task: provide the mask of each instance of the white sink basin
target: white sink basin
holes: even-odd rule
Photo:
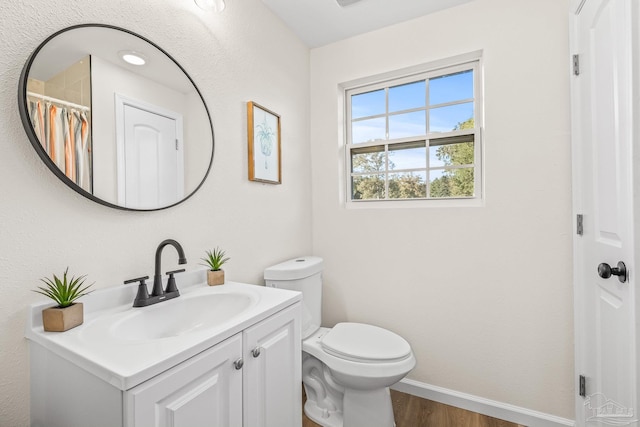
[[[114,322],[109,329],[109,333],[116,338],[129,341],[152,340],[180,336],[221,325],[250,308],[256,303],[257,299],[254,295],[244,292],[230,292],[181,297],[146,307],[133,309]]]
[[[121,390],[128,390],[242,331],[286,307],[302,299],[299,293],[285,290],[232,282],[219,286],[206,286],[206,269],[182,273],[178,285],[181,293],[179,297],[150,306],[138,308],[131,307],[137,289],[123,285],[97,290],[82,298],[85,311],[83,324],[64,333],[44,332],[42,324],[42,310],[52,304],[47,301],[32,305],[29,311],[26,337],[38,348],[42,347],[81,367]]]

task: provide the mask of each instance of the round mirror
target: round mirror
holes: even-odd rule
[[[75,191],[101,204],[120,209],[149,211],[167,208],[182,202],[195,193],[207,177],[213,160],[214,140],[210,115],[200,92],[182,67],[162,49],[147,39],[124,29],[100,24],[89,24],[67,28],[49,37],[30,56],[21,74],[18,94],[21,119],[31,143],[41,158],[54,174]]]

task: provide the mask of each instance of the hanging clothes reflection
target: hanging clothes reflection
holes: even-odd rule
[[[29,113],[32,124],[42,146],[56,166],[73,182],[88,192],[92,193],[92,154],[89,135],[90,129],[87,114],[89,108],[69,103],[54,98],[41,96],[29,93]]]

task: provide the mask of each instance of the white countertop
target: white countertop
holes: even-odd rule
[[[26,329],[26,338],[77,365],[122,390],[127,390],[228,338],[303,298],[298,292],[255,285],[231,282],[218,286],[207,286],[206,281],[206,270],[196,270],[175,275],[181,297],[146,307],[133,308],[132,303],[137,290],[137,284],[124,285],[95,291],[79,300],[84,303],[84,324],[65,332],[45,332],[42,325],[42,309],[53,305],[49,301],[30,306]],[[180,335],[148,340],[133,340],[114,336],[109,331],[119,320],[139,310],[156,310],[156,314],[162,314],[162,309],[178,302],[181,298],[190,299],[215,293],[240,293],[250,296],[252,302],[249,308],[213,326]],[[147,327],[153,329],[153,323]]]

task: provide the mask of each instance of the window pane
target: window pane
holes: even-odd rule
[[[384,146],[378,147],[370,147],[351,150],[351,166],[352,172],[360,173],[385,171],[386,158],[385,157]]]
[[[425,142],[416,142],[418,143],[397,144],[389,146],[389,170],[400,169],[413,169],[422,168],[426,169],[426,147]]]
[[[397,86],[389,88],[389,112],[399,111],[417,108],[422,108],[426,107],[426,80],[416,82]]]
[[[472,102],[431,109],[429,110],[429,132],[448,132],[456,130],[473,128],[474,114],[474,106]]]
[[[474,147],[473,140],[469,142],[441,145],[433,145],[429,147],[429,157],[430,167],[440,167],[458,165],[474,165]]]
[[[474,98],[473,89],[473,70],[470,70],[429,79],[429,104],[432,105]]]
[[[354,144],[386,139],[386,121],[384,117],[379,118],[352,122],[352,143]]]
[[[397,173],[389,175],[389,198],[394,199],[401,199],[422,198],[426,198],[426,172],[410,172],[408,173]]]
[[[370,175],[356,176],[352,177],[352,200],[363,200],[384,199],[384,194],[385,186],[384,175],[380,174],[378,175]]]
[[[436,170],[430,172],[430,197],[435,198],[460,197],[474,197],[474,168],[461,168],[457,169]]]
[[[389,116],[389,138],[392,139],[417,136],[421,136],[426,134],[426,115],[424,111],[415,112]]]
[[[386,110],[385,103],[385,90],[383,89],[351,96],[351,114],[353,119],[358,118],[382,114],[385,114]]]

